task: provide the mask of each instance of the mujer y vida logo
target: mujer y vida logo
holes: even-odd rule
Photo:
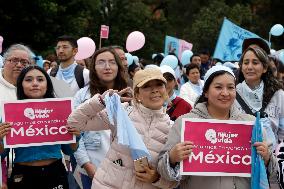
[[[32,120],[36,118],[48,118],[53,111],[53,109],[46,109],[48,108],[42,109],[37,109],[29,108],[25,108],[24,111],[24,116]]]
[[[207,131],[206,129],[205,136],[206,140],[207,140],[213,144],[216,144],[217,142],[222,143],[226,143],[226,144],[234,142],[232,140],[232,139],[238,137],[238,134],[229,132],[217,132],[213,129],[208,129]]]

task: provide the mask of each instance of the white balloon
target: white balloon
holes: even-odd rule
[[[273,54],[271,55],[275,54],[276,50],[272,49],[270,50],[270,54]]]
[[[280,24],[275,24],[271,29],[270,31],[271,35],[275,36],[279,36],[283,34],[284,30],[283,26]]]
[[[160,66],[164,65],[168,65],[169,66],[173,69],[175,70],[178,64],[178,60],[176,56],[172,55],[167,55],[162,61],[160,65]]]

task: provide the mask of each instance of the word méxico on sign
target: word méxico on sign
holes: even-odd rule
[[[49,127],[46,124],[44,128],[33,128],[33,125],[31,125],[27,128],[29,129],[24,130],[24,127],[22,127],[17,130],[15,129],[17,128],[11,128],[11,137],[14,137],[14,133],[16,137],[17,135],[24,136],[37,136],[42,135],[40,136],[55,135],[60,134],[64,135],[64,134],[68,133],[66,126],[54,127]]]
[[[217,163],[228,164],[233,164],[237,165],[242,163],[242,164],[246,165],[250,165],[251,163],[251,156],[247,155],[242,156],[238,155],[231,155],[229,151],[226,152],[226,155],[212,154],[213,151],[209,151],[209,153],[205,155],[204,154],[203,152],[199,152],[196,156],[193,151],[189,158],[189,163],[191,163],[195,161],[199,161],[199,163],[203,163],[204,162],[210,164],[214,164],[212,163],[219,164]]]

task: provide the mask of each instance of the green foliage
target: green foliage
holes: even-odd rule
[[[226,5],[224,1],[211,1],[207,7],[202,8],[195,18],[191,28],[189,28],[188,33],[192,40],[194,45],[194,51],[198,51],[204,49],[204,48],[209,49],[213,55],[214,50],[219,34],[223,22],[223,18],[225,17],[227,18],[236,24],[242,27],[246,26],[251,24],[252,19],[252,15],[250,10],[247,5],[243,5],[237,4],[231,7],[231,6]]]
[[[28,45],[38,54],[46,55],[48,53],[53,52],[53,48],[57,37],[64,34],[73,35],[78,38],[84,36],[88,36],[95,40],[97,47],[99,46],[99,38],[100,26],[103,24],[110,26],[110,32],[109,39],[102,39],[102,46],[112,45],[113,44],[125,46],[126,39],[129,33],[133,31],[138,30],[144,33],[146,38],[145,46],[140,50],[132,54],[149,59],[153,53],[163,52],[165,35],[170,35],[187,41],[193,43],[193,51],[197,52],[203,48],[207,48],[213,53],[224,17],[226,17],[238,25],[259,35],[264,38],[268,38],[268,32],[273,25],[278,23],[284,25],[283,17],[284,1],[280,0],[197,0],[193,1],[183,0],[75,0],[36,0],[30,1],[18,0],[16,1],[5,1],[1,2],[0,13],[1,26],[0,27],[0,33],[4,38],[4,48],[14,43],[23,43]],[[283,48],[284,44],[284,35],[277,37],[272,37],[272,47],[276,49]]]

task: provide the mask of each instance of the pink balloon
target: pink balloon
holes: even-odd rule
[[[145,42],[145,37],[143,33],[138,31],[133,31],[135,32],[131,32],[128,36],[126,42],[126,48],[128,52],[132,52],[140,49],[144,46]]]
[[[78,51],[75,56],[75,60],[80,60],[88,58],[92,56],[95,51],[96,47],[95,43],[91,38],[87,37],[83,37],[77,40],[78,47]]]
[[[2,52],[2,48],[3,38],[4,37],[0,36],[0,54]]]

